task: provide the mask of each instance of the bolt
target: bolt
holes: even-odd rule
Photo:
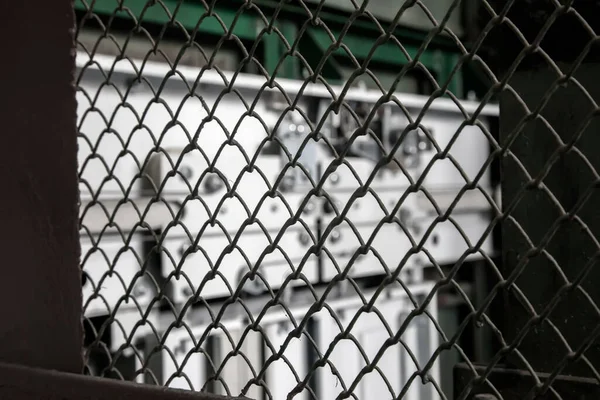
[[[141,283],[140,283],[134,288],[133,295],[136,298],[143,297],[147,295],[148,293],[148,289],[145,284]]]
[[[308,214],[312,213],[314,211],[315,207],[315,205],[313,201],[309,201],[304,208],[303,213]]]
[[[183,178],[188,179],[188,180],[192,178],[193,174],[193,171],[191,167],[187,166],[181,166],[180,169],[180,173]]]
[[[211,175],[206,178],[205,185],[205,189],[207,193],[213,193],[217,191],[222,188],[223,184],[222,180],[217,176],[213,175]]]
[[[307,246],[310,242],[310,236],[305,232],[301,232],[298,239],[299,241],[302,246]]]
[[[336,243],[340,240],[342,235],[341,234],[338,230],[333,230],[331,233],[331,237],[330,239],[332,243]]]
[[[284,191],[290,190],[294,185],[295,181],[295,179],[293,176],[289,175],[288,175],[283,178],[283,179],[280,186],[281,186],[281,190]]]
[[[401,224],[405,225],[405,226],[409,224],[411,219],[412,213],[408,210],[404,208],[401,208],[398,213]]]
[[[330,182],[335,185],[339,183],[340,179],[339,175],[336,173],[332,173],[329,178]]]

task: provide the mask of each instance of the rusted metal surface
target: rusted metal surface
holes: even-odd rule
[[[0,44],[3,54],[0,70],[2,81],[0,116],[2,123],[2,145],[0,149],[0,180],[3,186],[0,201],[0,251],[2,255],[0,287],[0,342],[0,361],[71,372],[81,372],[82,366],[81,286],[77,221],[78,213],[76,118],[73,39],[74,16],[71,1],[63,0],[50,2],[37,0],[32,2],[4,1],[0,6]]]
[[[181,390],[169,389],[163,387],[137,384],[133,383],[59,372],[5,364],[0,364],[0,398],[4,399],[27,400],[136,400],[207,400],[246,399],[241,397],[234,398]]]

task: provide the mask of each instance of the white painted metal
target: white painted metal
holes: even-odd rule
[[[323,204],[324,212],[321,216],[324,225],[329,224],[333,218],[337,216],[347,209],[345,216],[352,224],[362,225],[369,224],[377,224],[385,218],[394,217],[405,223],[409,223],[410,219],[414,218],[418,215],[420,210],[417,203],[418,199],[418,195],[406,191],[401,188],[394,190],[383,190],[366,192],[362,197],[356,197],[356,192],[328,191],[327,194],[328,199],[323,198]],[[334,205],[335,209],[331,206]],[[396,210],[395,214],[392,213]]]
[[[479,126],[464,126],[457,135],[464,117],[455,114],[443,113],[427,113],[422,125],[428,127],[437,145],[443,152],[450,146],[448,154],[455,160],[448,158],[435,160],[424,181],[424,187],[429,190],[436,190],[451,188],[460,188],[473,181],[483,169],[483,172],[477,183],[486,189],[490,188],[490,171],[488,159],[490,154],[489,150],[492,145]],[[423,167],[430,163],[436,151],[432,150],[422,154],[421,164]]]
[[[226,321],[222,329],[208,330],[208,325],[201,324],[185,328],[170,328],[164,334],[165,349],[160,353],[162,369],[162,383],[169,387],[193,390],[198,391],[205,390],[215,382],[215,371],[213,367],[217,370],[220,366],[218,358],[221,349],[225,347],[227,341],[230,353],[234,347],[229,342],[231,338],[231,332],[238,332],[241,328],[241,321]],[[217,347],[209,350],[207,344],[212,341]],[[197,344],[202,338],[202,345]]]
[[[365,185],[368,179],[371,179],[370,187],[375,190],[386,189],[396,189],[410,186],[410,182],[405,174],[399,169],[381,168],[377,173],[373,173],[375,165],[373,161],[362,158],[354,157],[347,157],[345,162],[336,168],[335,171],[330,173],[324,183],[323,188],[328,191],[353,191]],[[322,160],[324,171],[334,160],[334,158],[325,156]]]
[[[79,69],[86,68],[78,95],[80,136],[81,195],[84,205],[83,225],[91,232],[100,232],[112,223],[129,232],[140,223],[140,214],[149,211],[142,222],[163,233],[161,264],[164,278],[180,267],[188,279],[171,277],[172,300],[179,305],[186,302],[216,262],[220,273],[205,285],[200,295],[219,306],[215,299],[227,297],[237,288],[240,276],[255,266],[264,251],[259,272],[274,291],[296,269],[313,243],[306,229],[316,238],[336,216],[326,204],[325,196],[311,198],[301,217],[306,226],[297,223],[287,228],[276,249],[268,253],[270,242],[262,228],[274,240],[282,226],[298,211],[312,185],[299,170],[287,173],[277,198],[263,198],[290,159],[282,151],[264,150],[252,161],[257,169],[248,169],[249,162],[278,125],[277,133],[294,155],[311,128],[300,111],[289,112],[285,118],[273,95],[302,96],[297,110],[306,110],[309,97],[329,105],[345,88],[281,79],[270,89],[264,76],[204,71],[200,77],[198,68],[179,66],[158,97],[153,92],[170,73],[170,66],[148,60],[142,70],[143,81],[126,94],[129,79],[136,76],[134,68],[142,68],[141,62],[94,54],[93,65],[81,51],[76,58]],[[221,325],[210,332],[210,341],[188,357],[196,342],[205,332],[212,318],[188,319],[184,328],[168,329],[173,318],[162,314],[161,323],[150,322],[166,335],[164,345],[173,352],[161,351],[161,371],[163,382],[175,387],[237,395],[273,353],[265,340],[278,352],[293,328],[290,318],[300,321],[314,300],[303,287],[304,281],[297,279],[288,284],[296,289],[287,304],[294,305],[288,314],[280,308],[269,311],[260,324],[262,333],[252,331],[244,337],[240,354],[232,354],[249,322],[262,310],[264,300],[243,300],[253,304],[250,317],[240,310],[226,314]],[[364,244],[436,153],[435,147],[424,144],[406,164],[408,176],[397,168],[382,168],[370,185],[373,191],[355,200],[347,215],[357,232],[346,221],[329,233],[325,245],[342,270],[359,247]],[[354,394],[362,400],[393,398],[406,388],[406,400],[438,399],[432,384],[424,384],[413,373],[428,362],[438,344],[438,334],[428,316],[416,316],[401,337],[410,352],[399,343],[389,348],[377,364],[388,383],[374,370],[362,378]],[[393,271],[432,222],[438,211],[423,193],[408,194],[396,216],[406,231],[395,223],[384,224],[375,235],[368,253],[357,259],[348,275],[355,278],[387,274],[377,256]],[[450,221],[438,224],[424,246],[438,264],[452,264],[479,240],[491,219],[484,195],[473,189],[466,194],[451,215],[472,242],[468,245]],[[414,307],[401,289],[382,294],[376,305],[386,323],[374,313],[363,314],[351,331],[370,361],[384,342],[397,331]],[[266,389],[254,384],[246,394],[251,398],[283,399],[311,371],[310,343],[305,335],[291,340],[282,353],[287,359],[274,362],[265,370]],[[341,375],[336,379],[329,365],[318,369],[314,390],[321,399],[335,398],[357,375],[365,362],[356,345],[349,338],[338,343],[329,359]],[[103,281],[100,293],[108,303],[108,310],[99,298],[89,304],[85,315],[102,315],[113,309],[144,260],[140,238],[131,243],[140,260],[130,250],[118,256],[112,276]],[[480,107],[476,102],[461,102],[462,111],[451,99],[435,99],[421,121],[443,151],[463,120]],[[449,150],[469,179],[475,178],[490,152],[487,139],[479,127],[465,127]],[[424,187],[442,211],[447,209],[466,181],[448,159],[437,160],[424,179]],[[361,184],[344,163],[322,185],[340,212]],[[330,151],[310,140],[298,159],[316,181],[334,158]],[[122,302],[118,319],[128,321],[122,331],[112,327],[118,338],[112,344],[112,352],[131,338],[154,334],[147,327],[135,327],[140,311]],[[408,259],[400,275],[415,296],[424,296],[432,289],[430,284],[414,284],[423,280],[422,266],[429,263],[423,252]],[[311,284],[328,283],[338,272],[323,251],[319,260],[312,254],[302,268],[302,274]],[[324,309],[317,314],[313,332],[322,355],[341,330]],[[357,295],[328,300],[344,327],[363,304]],[[95,283],[110,270],[99,251],[85,262],[84,269]],[[348,156],[345,160],[364,184],[376,165],[372,159]],[[399,93],[395,98],[415,119],[429,98]],[[345,100],[375,103],[382,95],[379,91],[354,88],[345,93]],[[393,116],[384,133],[407,126],[409,120],[391,102],[385,112]],[[121,240],[108,242],[104,238],[100,245],[111,263],[123,245]],[[153,293],[134,289],[138,303],[146,307]],[[260,203],[256,218],[261,222],[240,229]],[[491,193],[490,174],[486,171],[479,184]],[[485,106],[480,115],[497,116],[498,106]],[[161,200],[151,205],[154,189],[162,186]],[[489,237],[481,247],[488,255],[494,251]],[[207,357],[221,373],[216,381],[209,379],[214,373]],[[428,308],[434,319],[438,316],[434,298]],[[89,281],[84,288],[84,301],[93,293]],[[430,374],[439,382],[439,369],[435,362]],[[319,134],[329,138],[332,132],[327,123]],[[100,72],[113,71],[108,86]],[[312,398],[306,389],[295,398],[303,400]],[[83,258],[92,245],[83,240]],[[198,183],[194,200],[185,201]],[[215,226],[208,223],[218,206]],[[193,96],[185,85],[197,83]],[[237,248],[227,248],[237,234]],[[131,202],[119,205],[126,193]],[[189,247],[200,234],[196,249]],[[180,219],[172,220],[181,208]]]
[[[87,316],[106,315],[115,312],[115,308],[124,309],[136,307],[132,299],[133,297],[142,308],[153,298],[154,292],[146,277],[140,272],[143,265],[144,256],[143,241],[141,237],[135,236],[127,245],[120,237],[105,236],[95,245],[88,239],[82,240],[82,260],[84,279],[82,290],[83,294],[84,311]],[[129,297],[125,294],[135,278],[135,285]]]
[[[177,74],[173,75],[170,66],[157,62],[145,62],[142,70],[142,61],[129,59],[118,60],[114,57],[98,54],[94,54],[92,61],[87,53],[77,52],[76,57],[76,64],[79,69],[84,68],[88,71],[111,71],[115,74],[124,74],[130,76],[137,76],[136,68],[146,78],[163,80],[167,75],[170,83],[183,82],[191,85],[196,81],[201,88],[210,87],[221,90],[225,90],[233,86],[240,91],[250,91],[255,93],[260,90],[264,92],[261,97],[271,93],[284,93],[289,96],[295,97],[299,92],[303,96],[327,99],[337,98],[345,88],[341,86],[326,87],[319,83],[307,83],[303,81],[278,78],[275,88],[267,88],[268,81],[266,77],[261,75],[236,74],[229,72],[218,72],[210,70],[203,71],[200,77],[198,68],[183,66],[177,66]],[[461,114],[461,108],[468,114],[472,113],[480,107],[480,103],[471,101],[462,101],[459,106],[452,100],[445,98],[438,98],[433,101],[428,109],[434,112],[447,112]],[[369,103],[374,103],[381,99],[382,93],[376,90],[365,90],[358,88],[347,89],[344,99],[348,101],[361,101]],[[420,110],[430,101],[428,97],[410,94],[399,93],[394,97],[406,108]],[[481,109],[481,115],[498,115],[500,108],[496,105],[487,105]],[[233,93],[226,96],[238,96]],[[257,108],[256,113],[262,116]]]
[[[244,222],[252,217],[260,220],[262,227],[256,223],[246,226],[246,231],[258,231],[264,229],[279,229],[289,220],[296,218],[296,213],[308,226],[314,226],[317,215],[310,203],[315,203],[314,195],[309,197],[306,193],[286,192],[277,196],[270,196],[269,192],[281,169],[280,158],[275,156],[260,157],[256,165],[262,172],[243,173],[243,177],[238,183],[237,178],[247,164],[245,160],[232,161],[236,158],[223,153],[218,159],[223,166],[218,170],[224,173],[232,172],[226,183],[218,174],[209,172],[209,166],[199,151],[185,154],[182,162],[176,170],[177,174],[170,176],[174,170],[172,165],[184,150],[180,149],[155,158],[150,168],[152,179],[157,185],[162,185],[162,197],[183,208],[183,214],[179,220],[191,231],[198,231],[204,228],[213,217],[227,231],[234,234],[239,230]],[[195,191],[199,194],[193,198],[191,194]]]
[[[178,303],[187,301],[198,289],[203,280],[208,279],[207,275],[214,270],[221,273],[206,283],[200,293],[203,298],[227,297],[236,290],[242,276],[248,273],[260,262],[258,272],[273,290],[278,289],[289,275],[301,267],[301,273],[309,282],[316,283],[318,279],[316,255],[306,255],[313,242],[308,231],[302,228],[292,228],[283,232],[277,245],[270,251],[271,247],[278,235],[279,231],[267,232],[243,233],[238,238],[236,244],[232,245],[234,238],[229,239],[217,229],[209,230],[194,244],[188,237],[175,234],[177,230],[171,229],[163,245],[164,250],[162,256],[165,276],[169,276],[178,268],[182,274],[178,280],[174,275],[170,280],[174,287],[173,300]],[[303,285],[304,281],[300,279],[293,279],[287,285],[291,286]],[[256,284],[262,284],[261,278],[256,278]],[[306,257],[306,261],[302,265],[301,260]]]
[[[350,268],[348,276],[353,277],[360,277],[391,274],[399,267],[402,260],[413,246],[407,233],[396,223],[382,225],[378,228],[375,224],[354,226],[354,230],[348,223],[339,228],[332,230],[326,242],[326,247],[334,258],[327,256],[323,257],[323,279],[327,282],[339,273],[335,265],[334,260],[341,271],[347,268],[350,260],[356,252],[360,253],[361,242],[366,245],[367,241],[372,237],[368,252],[355,260]],[[399,277],[407,282],[419,281],[422,277],[421,264],[422,259],[420,255],[415,255],[408,258]]]
[[[437,264],[442,265],[452,264],[462,257],[468,250],[474,248],[483,237],[490,224],[491,220],[486,214],[479,213],[460,214],[456,213],[451,215],[453,222],[449,220],[437,223],[432,230],[424,247],[431,255]],[[481,244],[480,250],[490,257],[494,255],[495,251],[490,233],[488,233]],[[434,218],[430,217],[418,221],[417,224],[420,228],[422,234],[424,234],[434,222]],[[479,260],[483,259],[482,255],[478,252],[468,256],[465,260]],[[425,257],[425,263],[430,265],[430,260]],[[417,236],[417,240],[421,240],[422,236]]]
[[[336,313],[334,319],[326,308],[314,314],[315,324],[304,329],[299,335],[290,336],[295,327],[303,320],[314,299],[307,291],[293,294],[287,310],[273,305],[260,321],[261,333],[249,329],[245,311],[228,309],[219,323],[220,328],[212,329],[198,352],[195,343],[206,335],[210,318],[207,310],[198,310],[184,322],[189,328],[172,328],[167,317],[163,323],[165,346],[174,353],[175,361],[166,351],[162,352],[162,379],[172,387],[197,390],[205,390],[219,394],[238,394],[261,370],[269,359],[270,364],[264,368],[263,386],[252,385],[246,394],[252,398],[281,399],[287,397],[291,390],[306,379],[316,359],[310,353],[323,355],[332,342],[336,344],[326,366],[316,370],[316,379],[293,398],[301,400],[312,398],[309,389],[321,399],[335,398],[340,391],[354,379],[365,364],[356,344],[347,339],[338,341],[334,338],[341,332],[336,319],[346,328],[363,303],[359,298],[348,293],[338,296],[330,294],[326,304]],[[395,344],[385,351],[377,366],[396,395],[407,385],[407,400],[438,399],[432,383],[424,384],[412,375],[428,363],[438,345],[438,333],[428,315],[420,315],[411,319],[401,339],[404,344]],[[374,304],[386,324],[373,312],[361,315],[351,331],[370,360],[378,353],[385,341],[395,334],[414,308],[405,291],[399,288],[382,292]],[[370,400],[392,398],[387,385],[376,370],[362,377],[355,393],[361,399]],[[431,284],[408,285],[412,298],[423,299],[433,289]],[[268,300],[266,297],[247,301],[245,308],[256,318]],[[433,380],[439,381],[439,364],[435,359],[428,374]],[[432,318],[437,318],[436,298],[433,298],[427,309]],[[234,349],[244,337],[240,349],[240,354],[234,355]],[[364,295],[369,302],[374,292],[365,291]],[[331,368],[331,364],[341,376],[336,377]],[[221,370],[216,380],[214,375],[216,370]]]
[[[98,234],[108,231],[119,233],[114,229],[117,225],[122,232],[131,232],[137,228],[142,227],[157,230],[166,226],[172,221],[178,210],[178,205],[174,202],[170,202],[164,199],[153,199],[146,197],[144,198],[137,198],[126,201],[122,199],[102,199],[98,202],[84,201],[80,206],[80,210],[81,228],[82,234]]]
[[[207,331],[208,325],[204,322],[196,324],[188,320],[191,332],[184,328],[177,328],[169,331],[165,340],[165,347],[175,351],[175,360],[164,350],[162,354],[162,371],[164,383],[169,382],[169,386],[185,389],[204,390],[217,394],[225,394],[238,395],[250,381],[260,372],[265,360],[273,354],[266,341],[277,351],[293,327],[291,317],[299,322],[308,308],[308,303],[300,307],[293,307],[290,316],[280,307],[272,307],[259,322],[263,333],[248,329],[248,325],[242,317],[245,313],[235,311],[226,315],[220,322],[220,328],[210,330],[208,339],[204,341],[200,351],[193,352],[195,345]],[[282,359],[271,364],[265,371],[266,386],[272,399],[284,398],[297,381],[293,377],[290,368]],[[285,349],[283,355],[299,375],[302,380],[306,372],[306,351],[304,343],[295,340]],[[264,385],[252,384],[246,394],[250,398],[261,398],[265,390]],[[257,305],[250,301],[249,308],[257,315],[266,300],[262,299]],[[239,353],[233,352],[239,344]]]
[[[336,342],[336,337],[345,329],[363,304],[358,297],[341,300],[332,306],[337,315],[336,319],[332,318],[328,311],[323,311],[318,314],[319,350],[323,355],[334,342],[335,344],[329,358],[330,364],[318,369],[318,397],[324,399],[335,398],[355,380],[367,363],[372,361],[387,340],[398,331],[414,307],[403,290],[396,290],[377,299],[375,305],[382,317],[373,312],[362,314],[350,330],[353,339],[343,339]],[[393,344],[385,351],[375,366],[379,367],[361,378],[354,392],[358,398],[368,400],[397,398],[404,389],[404,399],[417,400],[438,398],[431,384],[423,385],[418,377],[412,377],[432,356],[439,342],[437,332],[421,319],[411,319],[401,337],[402,343]],[[432,288],[430,284],[409,286],[413,296],[426,296]],[[435,297],[428,308],[433,318],[438,318]],[[439,370],[436,361],[429,373],[435,380],[439,379]],[[370,294],[366,294],[367,301],[370,300]]]

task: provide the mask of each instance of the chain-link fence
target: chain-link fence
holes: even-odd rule
[[[537,1],[289,1],[77,0],[77,79],[81,235],[87,372],[93,375],[254,399],[452,399],[484,392],[500,397],[512,370],[517,399],[542,393],[562,399],[561,375],[600,379],[594,368],[597,310],[591,282],[599,246],[594,235],[595,212],[588,202],[598,181],[591,138],[596,110],[592,61],[595,34],[582,15],[596,12],[595,2]]]

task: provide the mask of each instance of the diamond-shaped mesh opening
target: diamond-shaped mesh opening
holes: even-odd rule
[[[594,2],[576,1],[348,1],[318,0],[285,1],[79,0],[74,3],[77,20],[77,80],[82,284],[86,337],[86,374],[252,399],[466,399],[483,392],[502,399],[518,390],[518,398],[534,398],[538,393],[565,399],[565,374],[598,381],[596,264],[599,246],[595,203],[597,182],[595,63],[597,58]],[[506,386],[512,372],[521,383]]]

